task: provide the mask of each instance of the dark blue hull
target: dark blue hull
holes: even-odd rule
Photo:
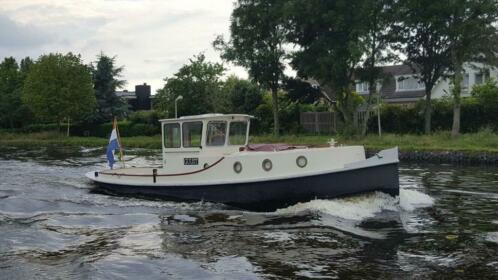
[[[366,167],[355,169],[317,175],[302,177],[258,182],[216,185],[167,187],[163,186],[134,186],[98,183],[99,189],[108,193],[121,195],[144,196],[180,201],[205,201],[221,203],[245,209],[261,211],[271,211],[300,202],[305,202],[315,199],[327,199],[376,191],[387,193],[396,197],[399,193],[398,163],[389,164]]]

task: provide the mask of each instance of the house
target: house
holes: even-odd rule
[[[413,104],[420,100],[425,98],[425,86],[420,80],[417,72],[407,65],[392,65],[382,67],[384,78],[377,85],[377,91],[381,93],[383,102],[404,105],[408,105]],[[462,82],[462,96],[465,97],[469,96],[473,86],[483,83],[490,78],[498,78],[498,69],[494,68],[478,63],[466,63],[464,66],[464,78]],[[450,83],[449,78],[441,78],[433,88],[431,98],[438,99],[451,94]],[[362,96],[367,96],[369,86],[368,82],[364,82],[356,80],[356,92]]]
[[[130,91],[126,90],[122,91],[117,91],[115,92],[117,96],[127,101],[131,111],[146,110],[151,110],[152,106],[152,101],[154,97],[151,94],[151,87],[145,83],[144,84],[135,86],[135,91]]]

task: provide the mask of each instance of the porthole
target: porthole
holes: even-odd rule
[[[242,171],[242,165],[241,163],[237,161],[238,162],[235,162],[233,166],[234,172],[239,173]]]
[[[301,168],[304,168],[307,164],[307,158],[303,156],[299,156],[298,158],[297,156],[296,162],[297,166]]]
[[[272,164],[271,160],[267,159],[265,159],[262,163],[262,168],[266,171],[270,171],[272,168]]]

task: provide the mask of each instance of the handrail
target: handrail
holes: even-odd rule
[[[221,157],[219,160],[208,166],[204,168],[195,171],[182,173],[168,174],[158,174],[154,176],[161,177],[174,176],[178,176],[189,175],[202,172],[209,169],[217,164],[222,161],[225,157]],[[141,177],[152,177],[155,175],[153,174],[148,175],[146,174],[135,174],[117,173],[99,172],[100,174],[116,176],[120,176]]]

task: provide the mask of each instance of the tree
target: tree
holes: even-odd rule
[[[322,89],[335,97],[335,108],[339,113],[345,125],[344,133],[349,134],[354,132],[354,116],[357,106],[357,99],[352,95],[353,76],[365,53],[365,41],[361,39],[367,34],[368,29],[365,23],[368,0],[357,1],[341,0],[333,1],[317,0],[313,1],[301,0],[292,0],[287,3],[287,20],[290,31],[287,36],[291,42],[296,44],[300,47],[294,52],[292,63],[297,70],[300,77],[313,79],[319,82]]]
[[[452,137],[456,137],[460,132],[460,123],[461,95],[463,76],[463,66],[465,62],[482,62],[490,64],[496,64],[496,58],[498,39],[498,32],[495,24],[498,19],[498,7],[495,0],[452,0],[447,3],[446,9],[449,11],[448,16],[447,32],[451,42],[450,47],[450,51],[451,59],[450,64],[453,101],[454,101],[453,112]]]
[[[449,66],[450,58],[450,53],[449,48],[451,41],[445,30],[449,12],[447,8],[447,1],[419,0],[402,0],[398,2],[396,23],[393,30],[393,34],[397,34],[396,39],[395,49],[406,55],[406,62],[415,71],[420,72],[420,80],[424,83],[425,87],[424,130],[427,135],[431,132],[431,96],[432,90],[437,81],[443,77]]]
[[[240,113],[244,114],[255,115],[257,107],[262,103],[263,99],[263,93],[261,89],[255,84],[250,81],[246,80],[240,79],[234,76],[230,76],[225,82],[222,89],[223,95],[229,102],[228,106],[228,111],[232,113]]]
[[[127,102],[116,95],[116,89],[122,88],[125,85],[126,81],[119,79],[124,68],[115,66],[116,57],[109,57],[102,53],[97,58],[96,65],[91,64],[93,85],[97,102],[96,112],[90,117],[91,121],[98,123],[109,122],[115,117],[124,117],[128,110],[128,106]]]
[[[174,116],[174,109],[175,99],[182,94],[183,98],[178,104],[179,115],[193,115],[223,111],[226,103],[220,96],[222,85],[221,77],[225,70],[222,64],[209,62],[206,62],[204,54],[200,54],[189,60],[189,63],[182,66],[176,74],[171,78],[165,78],[165,84],[163,88],[157,91],[155,107],[158,110],[167,113],[170,117]]]
[[[22,74],[16,61],[12,56],[4,59],[0,66],[0,125],[4,127],[14,128],[19,121],[23,118],[22,114],[21,91],[23,80]]]
[[[318,87],[314,87],[307,82],[294,78],[289,78],[284,81],[284,90],[287,91],[289,99],[292,101],[296,101],[300,103],[305,103],[309,104],[314,103],[318,101],[320,97],[320,91]]]
[[[377,84],[385,78],[380,65],[397,60],[397,57],[391,52],[389,47],[392,40],[391,34],[394,17],[396,10],[392,0],[372,0],[366,2],[364,7],[365,13],[365,23],[366,31],[361,38],[364,45],[364,53],[360,66],[355,73],[360,81],[366,81],[368,84],[368,96],[365,105],[365,116],[361,128],[361,134],[366,136],[370,115],[370,111],[374,102],[381,96],[374,98],[377,93]]]
[[[27,105],[37,118],[43,121],[56,121],[60,123],[66,120],[68,125],[67,135],[69,135],[70,120],[76,121],[80,120],[87,114],[93,110],[96,102],[92,87],[92,78],[90,68],[82,64],[80,56],[69,53],[65,55],[57,53],[41,56],[31,68],[25,82],[22,97],[23,102]]]
[[[278,93],[279,85],[284,76],[283,71],[285,67],[284,60],[286,54],[284,47],[286,32],[283,22],[283,5],[286,1],[278,0],[238,0],[231,16],[230,35],[230,39],[227,43],[220,35],[213,43],[215,49],[219,50],[223,59],[244,67],[248,70],[250,76],[253,80],[264,88],[270,90],[272,94],[272,102],[274,129],[274,134],[279,135],[278,100]]]

